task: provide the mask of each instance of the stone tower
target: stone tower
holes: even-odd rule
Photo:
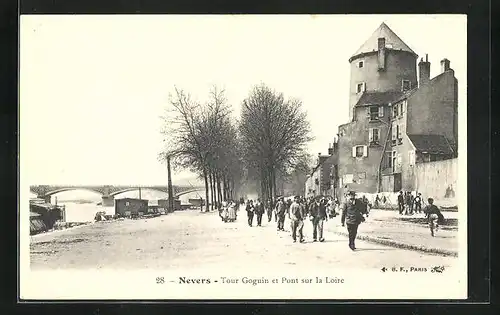
[[[417,87],[417,70],[416,68],[417,54],[407,45],[383,22],[366,42],[359,48],[349,60],[351,69],[349,107],[349,118],[351,122],[354,118],[354,107],[364,91],[371,92],[398,92],[411,89]]]

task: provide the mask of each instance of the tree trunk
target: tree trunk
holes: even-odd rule
[[[224,200],[228,200],[229,199],[227,185],[227,181],[226,176],[224,173],[222,176],[223,193],[223,198]]]
[[[215,184],[213,170],[210,169],[209,171],[210,173],[210,184],[211,202],[211,209],[214,210],[215,198],[215,187],[214,182]]]
[[[216,177],[217,189],[217,193],[218,199],[217,204],[218,208],[222,200],[221,182],[221,177],[219,172],[216,172]]]
[[[208,212],[209,210],[208,206],[209,196],[209,188],[208,179],[207,170],[205,166],[203,169],[204,180],[205,184],[205,212]],[[203,208],[202,209],[203,211]]]
[[[276,171],[277,170],[273,169],[272,174],[272,185],[274,193],[272,201],[273,199],[274,201],[277,195],[278,195],[277,190],[277,186]]]

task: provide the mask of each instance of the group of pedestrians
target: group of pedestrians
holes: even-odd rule
[[[237,220],[237,216],[238,204],[233,200],[229,200],[228,202],[224,201],[219,209],[219,215],[224,223],[230,222],[234,222]]]
[[[412,215],[418,213],[423,213],[422,206],[422,198],[421,193],[417,193],[415,197],[411,192],[407,191],[400,191],[398,195],[398,206],[399,214],[401,215],[405,214],[406,215]]]
[[[356,192],[350,190],[345,196],[345,201],[341,204],[337,198],[327,197],[314,197],[306,198],[297,195],[293,199],[280,197],[274,202],[270,200],[265,204],[260,199],[244,201],[242,198],[238,203],[232,200],[223,203],[220,212],[220,216],[224,222],[236,222],[238,207],[243,206],[247,213],[247,220],[248,226],[253,227],[256,216],[256,226],[262,226],[262,220],[265,213],[269,223],[273,218],[277,225],[277,231],[285,231],[285,221],[287,217],[290,223],[291,233],[293,242],[305,243],[303,230],[306,219],[311,221],[313,233],[313,242],[324,242],[324,222],[341,214],[341,225],[347,228],[350,250],[356,250],[355,241],[359,226],[369,214],[372,203],[364,196],[356,199]],[[428,205],[422,209],[422,197],[419,192],[415,197],[409,192],[398,194],[399,214],[424,213],[427,218],[432,237],[444,219],[438,207],[433,204],[433,198],[427,198]],[[375,209],[381,200],[377,194],[375,201]]]
[[[291,233],[292,239],[294,243],[299,242],[304,244],[305,240],[303,230],[305,222],[308,218],[311,223],[313,232],[313,242],[324,242],[324,222],[333,218],[342,213],[341,220],[342,226],[346,226],[349,234],[349,248],[355,251],[355,241],[358,225],[365,220],[364,215],[368,215],[368,203],[366,198],[356,199],[356,193],[352,191],[347,194],[346,201],[341,205],[337,198],[327,197],[316,197],[306,198],[299,196],[294,196],[293,201],[280,196],[274,203],[270,200],[265,206],[259,198],[255,203],[252,199],[247,201],[245,207],[247,213],[248,225],[252,228],[255,215],[257,218],[257,226],[261,226],[263,214],[267,212],[267,216],[268,222],[272,222],[273,212],[278,231],[284,231],[285,221],[287,217],[290,223]]]

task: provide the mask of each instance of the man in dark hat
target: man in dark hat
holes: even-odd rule
[[[405,199],[402,191],[400,191],[398,197],[398,206],[399,214],[401,215],[403,214]]]
[[[287,207],[284,201],[283,197],[280,197],[278,201],[276,207],[276,212],[278,219],[277,230],[280,231],[284,231],[284,225],[286,210]]]
[[[255,213],[257,217],[257,226],[261,226],[262,222],[262,217],[264,213],[264,207],[263,203],[262,203],[260,198],[258,198],[257,202],[255,205]]]
[[[327,220],[326,203],[326,199],[317,197],[317,199],[310,204],[309,209],[309,215],[310,215],[313,227],[313,242],[316,242],[318,239],[318,233],[319,235],[319,241],[324,242],[323,234],[323,230],[324,220]]]
[[[303,235],[302,231],[304,215],[303,206],[300,202],[300,198],[299,196],[295,196],[294,201],[291,205],[289,211],[289,218],[291,222],[292,234],[292,238],[294,243],[296,242],[297,230],[299,235],[299,240],[302,244],[304,241]]]
[[[341,222],[343,227],[346,223],[349,236],[349,248],[354,251],[355,249],[355,240],[359,224],[365,220],[362,214],[362,206],[360,201],[356,199],[356,193],[353,191],[349,191],[347,200],[343,203],[342,208],[342,213]]]
[[[246,208],[248,219],[248,225],[251,227],[253,223],[254,211],[255,209],[253,204],[253,200],[248,200],[247,203]]]

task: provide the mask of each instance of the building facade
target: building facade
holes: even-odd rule
[[[414,164],[421,162],[449,158],[455,156],[457,139],[457,81],[447,59],[442,60],[442,73],[430,80],[430,62],[421,60],[418,66],[419,80],[417,80],[417,54],[396,35],[384,22],[383,23],[349,60],[351,68],[349,108],[349,122],[339,126],[338,137],[338,166],[339,188],[336,193],[340,199],[348,189],[368,193],[375,193],[380,191],[415,190]]]
[[[307,178],[306,182],[305,197],[326,196],[335,196],[335,191],[338,185],[337,175],[338,151],[338,144],[335,140],[333,144],[328,150],[328,155],[323,155],[319,154],[314,167],[311,173]]]

